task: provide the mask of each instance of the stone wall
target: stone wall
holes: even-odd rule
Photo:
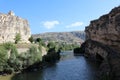
[[[0,13],[0,43],[7,42],[11,41],[9,42],[15,42],[15,40],[14,40],[17,33],[20,33],[21,37],[21,43],[29,43],[28,39],[31,35],[30,29],[28,21],[17,16],[15,16],[14,12],[11,11],[7,14]]]

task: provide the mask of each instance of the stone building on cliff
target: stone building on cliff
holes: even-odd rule
[[[21,41],[19,42],[24,43],[29,43],[29,41],[28,40],[31,35],[31,33],[28,21],[17,16],[14,15],[16,14],[12,11],[9,11],[11,12],[7,12],[9,13],[7,14],[0,13],[0,43],[9,42],[15,42],[15,37],[17,33],[18,35],[18,32],[21,36]]]

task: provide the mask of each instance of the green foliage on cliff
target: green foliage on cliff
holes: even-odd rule
[[[15,44],[16,44],[20,41],[21,37],[20,33],[17,33],[15,37]]]

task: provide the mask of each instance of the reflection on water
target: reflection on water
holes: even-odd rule
[[[15,75],[11,78],[7,79],[3,79],[1,78],[0,80],[96,80],[95,74],[97,70],[97,68],[94,63],[92,63],[87,60],[82,56],[78,56],[74,57],[72,52],[64,52],[62,53],[61,54],[61,60],[55,65],[49,66],[48,68],[44,69],[41,71],[32,72],[19,74]]]
[[[61,54],[60,63],[62,61],[69,60],[75,58],[73,52],[71,51],[67,51],[65,52],[61,52]]]

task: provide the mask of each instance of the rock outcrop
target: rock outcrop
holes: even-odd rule
[[[85,54],[84,54],[85,56],[91,58],[92,60],[93,58],[95,62],[101,63],[99,68],[99,72],[98,75],[99,79],[97,80],[120,80],[120,54],[111,47],[99,42],[92,40],[88,39],[90,40],[86,40],[84,44],[85,48]],[[108,79],[105,79],[106,78]]]
[[[91,21],[90,25],[87,27],[86,26],[86,30],[85,31],[87,36],[86,39],[89,39],[97,41],[109,46],[113,47],[115,49],[120,50],[120,7],[117,7],[115,8],[108,14],[102,16],[98,19],[97,20]]]
[[[93,21],[91,21],[90,25],[85,29],[86,35],[86,40],[84,44],[85,46],[85,56],[90,57],[101,60],[100,70],[101,80],[120,80],[120,6],[115,8],[110,12],[111,13],[102,16],[98,19]]]
[[[20,33],[21,37],[21,41],[19,42],[24,43],[29,43],[28,39],[31,35],[30,28],[27,20],[21,18],[17,16],[15,16],[14,12],[11,11],[7,14],[0,13],[0,43],[7,42],[15,42],[15,37],[17,33]]]

